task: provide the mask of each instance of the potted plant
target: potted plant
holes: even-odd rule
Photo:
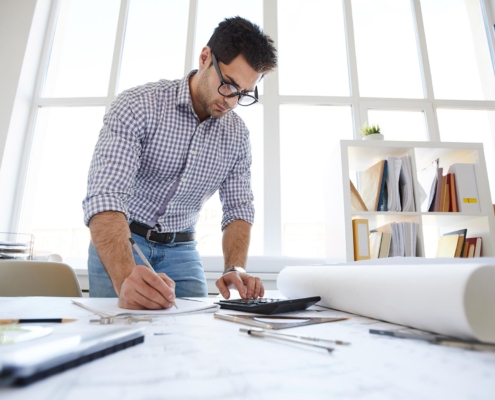
[[[381,134],[380,128],[378,124],[374,125],[373,124],[369,125],[366,121],[361,128],[361,133],[363,137],[363,140],[383,140],[384,138],[383,134]]]

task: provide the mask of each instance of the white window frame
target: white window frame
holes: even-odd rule
[[[410,0],[413,13],[425,99],[416,99],[364,98],[359,96],[357,65],[353,28],[351,0],[342,0],[344,12],[351,96],[297,96],[279,95],[278,71],[267,75],[264,84],[264,95],[259,98],[264,107],[264,195],[264,256],[254,257],[254,272],[277,273],[284,265],[325,262],[332,261],[318,258],[290,258],[281,256],[282,250],[281,183],[280,154],[280,106],[286,104],[339,106],[346,105],[351,106],[353,118],[354,134],[357,139],[358,127],[368,120],[368,109],[424,111],[426,118],[429,141],[440,141],[436,109],[447,108],[495,110],[495,101],[470,101],[438,100],[434,99],[431,72],[429,66],[420,0]],[[115,45],[107,94],[103,97],[77,98],[45,98],[41,97],[43,83],[46,75],[51,45],[55,32],[56,22],[61,0],[51,0],[51,6],[42,53],[40,59],[33,99],[25,137],[25,148],[30,149],[34,138],[34,130],[38,108],[46,106],[104,106],[107,110],[116,96],[115,92],[123,49],[124,33],[130,4],[130,0],[121,0]],[[10,225],[13,232],[17,229],[20,220],[22,199],[26,180],[30,152],[26,151],[23,155],[17,181]],[[189,12],[186,53],[184,64],[184,75],[193,67],[196,56],[193,52],[195,48],[195,23],[197,19],[198,0],[189,0]],[[264,30],[278,46],[277,0],[263,0],[263,16]],[[494,23],[493,0],[480,0],[493,66],[495,58],[494,37],[493,27]],[[222,256],[203,257],[206,271],[218,272],[223,269]],[[495,118],[489,121],[495,136]]]

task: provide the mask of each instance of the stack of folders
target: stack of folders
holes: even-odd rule
[[[388,156],[386,160],[382,160],[370,167],[362,173],[361,181],[361,185],[359,193],[368,211],[397,211],[410,212],[415,210],[412,167],[411,158],[407,155],[400,157]]]
[[[450,166],[446,175],[443,175],[444,168],[439,166],[439,160],[436,160],[420,173],[419,181],[423,192],[421,208],[422,212],[454,212],[477,213],[481,212],[479,201],[474,164],[455,163]]]
[[[482,237],[477,237],[467,238],[467,229],[462,229],[446,233],[442,236],[440,236],[437,249],[436,257],[459,258],[465,258],[480,257],[481,255]]]
[[[30,234],[25,234],[6,232],[0,232],[0,259],[11,259],[20,260],[31,259],[32,254],[33,236]]]
[[[415,257],[417,253],[416,251],[417,243],[417,224],[410,222],[394,222],[375,229],[370,232],[370,258],[401,257]]]

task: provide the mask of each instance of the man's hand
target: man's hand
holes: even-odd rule
[[[232,285],[238,290],[242,299],[254,299],[264,296],[264,287],[260,278],[251,276],[245,273],[240,273],[236,271],[232,271],[224,275],[223,275],[216,281],[216,285],[222,295],[225,299],[229,299],[230,295],[229,286]]]
[[[156,274],[147,267],[143,265],[138,265],[132,269],[131,273],[123,282],[120,289],[118,305],[122,308],[131,309],[159,309],[170,308],[175,297],[175,282],[163,273]]]

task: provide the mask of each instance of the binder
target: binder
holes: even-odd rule
[[[360,193],[363,200],[367,207],[368,211],[378,211],[378,206],[380,194],[382,184],[384,165],[385,161],[383,159],[377,163],[363,172],[362,177],[362,181]]]
[[[449,173],[453,173],[455,175],[456,195],[457,193],[458,208],[460,212],[475,213],[480,213],[481,209],[479,203],[478,191],[475,173],[473,164],[454,163],[450,166]]]
[[[352,181],[350,181],[351,201],[351,207],[353,211],[368,211],[366,205],[362,199],[359,193],[355,187]]]
[[[353,219],[352,222],[353,232],[354,254],[354,261],[370,259],[370,249],[369,236],[368,219]]]

